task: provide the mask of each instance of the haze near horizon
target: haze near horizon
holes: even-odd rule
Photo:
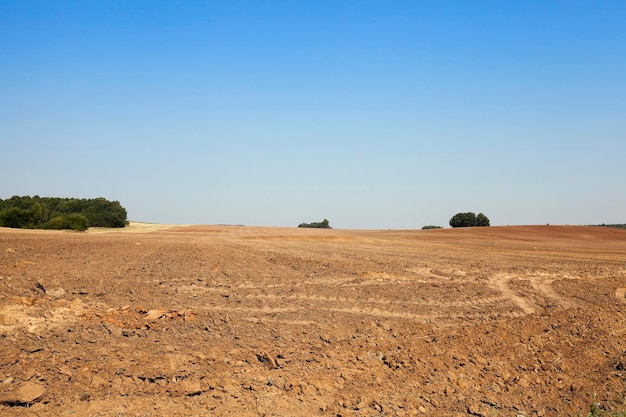
[[[290,226],[327,219],[334,228],[411,229],[429,225],[448,226],[449,219],[458,212],[485,212],[493,225],[625,223],[626,194],[620,186],[625,183],[626,110],[626,3],[615,1],[412,2],[408,1],[228,2],[148,2],[4,1],[0,7],[0,143],[2,151],[0,198],[22,195],[89,198],[101,197],[122,202],[131,220],[162,223],[227,224]]]

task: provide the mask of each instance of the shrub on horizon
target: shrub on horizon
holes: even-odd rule
[[[326,218],[322,222],[304,223],[299,224],[298,227],[301,228],[322,228],[331,229],[329,222]]]
[[[483,213],[479,213],[477,217],[474,212],[467,212],[463,213],[458,213],[451,218],[449,223],[451,227],[455,228],[460,227],[490,226],[490,222],[488,218]]]

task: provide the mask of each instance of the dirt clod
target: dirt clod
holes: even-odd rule
[[[20,406],[27,406],[31,405],[40,399],[46,392],[45,386],[32,382],[26,382],[18,388],[11,390],[0,395],[0,404],[11,407]]]

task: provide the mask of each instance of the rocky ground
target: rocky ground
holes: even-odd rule
[[[84,233],[0,229],[0,415],[31,416],[77,415],[82,416],[309,416],[467,416],[585,416],[593,403],[601,410],[626,410],[626,230],[566,226],[501,227],[415,231],[358,231],[230,226],[135,227],[119,231],[94,230]]]

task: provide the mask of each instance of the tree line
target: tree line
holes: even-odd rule
[[[0,227],[39,229],[53,229],[58,230],[65,229],[83,231],[91,227],[110,227],[117,228],[124,227],[127,223],[127,212],[118,201],[110,201],[101,197],[93,199],[64,198],[52,197],[40,197],[36,195],[32,197],[28,196],[14,196],[5,200],[0,199]]]
[[[597,225],[595,226],[605,227],[622,229],[626,229],[626,224],[603,224],[605,223]]]

